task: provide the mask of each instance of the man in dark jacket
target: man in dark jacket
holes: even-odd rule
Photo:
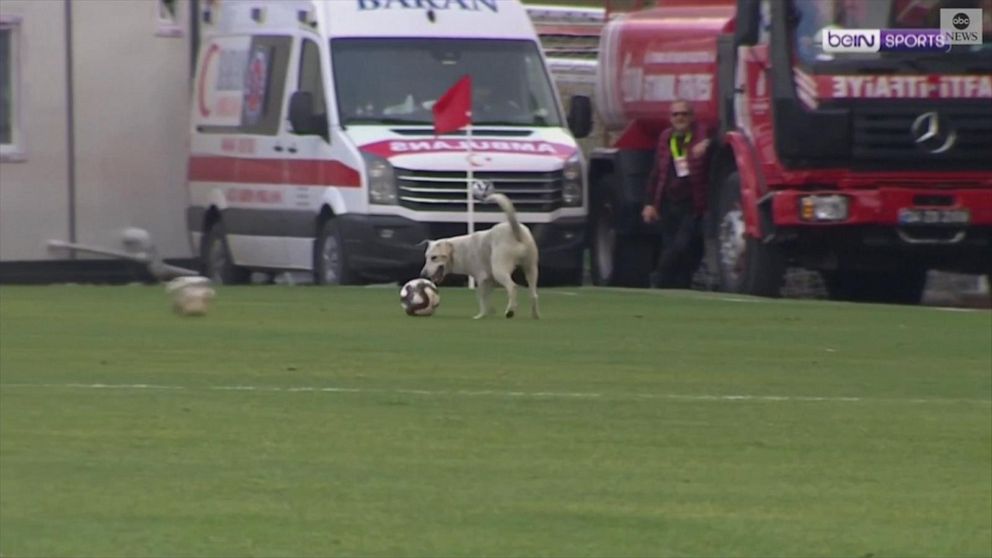
[[[652,286],[666,288],[690,288],[693,274],[702,257],[702,219],[707,207],[708,172],[707,163],[707,152],[710,142],[704,129],[694,122],[692,107],[687,101],[677,100],[670,104],[670,127],[660,135],[655,162],[648,179],[642,217],[645,223],[660,221],[662,232],[662,249],[656,269],[651,278]]]

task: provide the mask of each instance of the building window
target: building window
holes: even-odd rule
[[[0,161],[15,161],[24,159],[23,131],[21,126],[20,55],[20,19],[3,15],[0,19]]]
[[[182,20],[180,12],[179,0],[157,0],[151,4],[155,6],[156,28],[156,35],[166,37],[183,37]]]

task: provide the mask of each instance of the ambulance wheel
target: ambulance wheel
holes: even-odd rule
[[[738,172],[734,172],[726,177],[721,188],[716,211],[717,224],[716,233],[717,264],[720,290],[766,297],[778,297],[784,280],[785,270],[785,262],[778,248],[746,233],[744,215],[741,203],[740,181]]]
[[[250,271],[235,264],[229,249],[224,224],[218,221],[211,225],[203,240],[201,258],[204,268],[204,274],[214,282],[220,284],[242,284],[247,283],[250,277]]]
[[[564,268],[540,269],[538,282],[540,286],[554,287],[557,286],[582,286],[584,275],[584,270],[581,266],[581,263],[577,263],[574,267]],[[521,273],[520,285],[526,285],[526,282]]]
[[[344,239],[337,221],[333,218],[323,222],[319,227],[314,247],[313,265],[314,283],[321,285],[345,285],[357,283],[357,277],[349,267]]]
[[[614,277],[616,252],[617,233],[613,224],[614,218],[612,204],[601,201],[592,208],[590,239],[590,258],[591,276],[593,284],[599,286],[605,286],[610,285]]]
[[[590,250],[591,277],[594,286],[648,287],[656,246],[651,237],[643,234],[623,234],[617,231],[612,222],[611,208],[603,206],[594,218]]]

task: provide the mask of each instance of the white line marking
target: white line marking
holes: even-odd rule
[[[91,384],[69,383],[67,384],[2,384],[0,387],[58,387],[84,389],[126,389],[139,390],[143,389],[152,390],[182,390],[187,388],[180,386],[171,386],[147,384]]]
[[[50,384],[13,383],[0,385],[0,389],[22,388],[86,389],[93,390],[109,389],[120,390],[184,390],[235,391],[290,393],[306,392],[372,394],[393,394],[431,396],[453,396],[510,398],[601,399],[709,401],[804,402],[863,402],[886,403],[974,403],[992,405],[992,400],[978,399],[914,398],[874,398],[831,396],[796,396],[729,394],[643,394],[582,392],[556,392],[544,391],[538,392],[483,390],[432,390],[397,388],[352,388],[328,386],[263,386],[241,385],[219,386],[173,386],[146,384],[82,384],[78,383]]]

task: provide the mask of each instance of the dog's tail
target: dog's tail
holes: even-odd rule
[[[502,210],[506,214],[508,222],[511,226],[512,231],[517,241],[523,241],[524,236],[523,231],[523,225],[518,221],[515,209],[511,201],[504,194],[494,193],[486,197],[486,201],[495,202]]]

